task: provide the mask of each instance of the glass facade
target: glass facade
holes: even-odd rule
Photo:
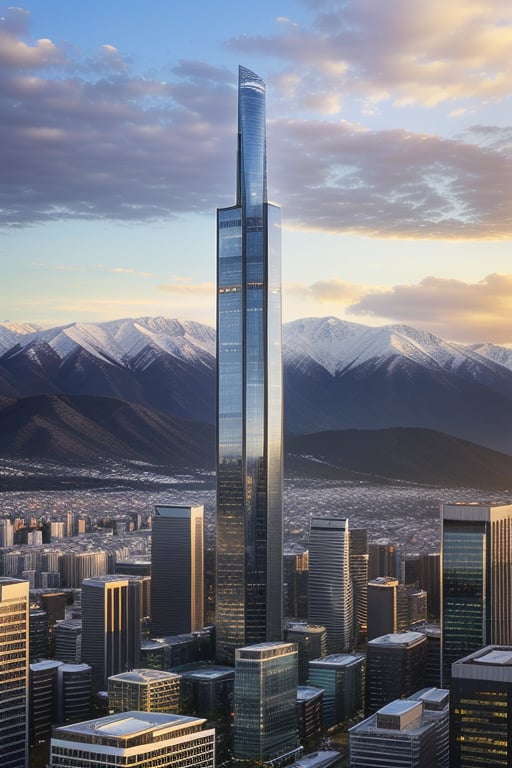
[[[295,643],[262,643],[236,650],[234,697],[234,753],[237,758],[264,760],[275,758],[296,750],[299,745],[296,712],[297,674],[297,649]]]
[[[249,643],[280,639],[282,628],[282,373],[281,346],[280,237],[280,209],[267,202],[265,113],[265,85],[257,75],[241,67],[239,73],[237,199],[235,206],[218,211],[217,228],[217,519],[216,608],[217,659],[233,663],[235,648]]]
[[[512,629],[509,619],[511,594],[510,571],[512,564],[512,505],[493,507],[477,505],[442,505],[442,669],[443,681],[450,681],[451,665],[460,658],[490,643],[509,644],[512,640]]]

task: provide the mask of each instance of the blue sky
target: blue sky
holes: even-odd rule
[[[283,319],[331,315],[366,324],[406,323],[461,342],[487,341],[512,346],[512,107],[512,6],[502,0],[432,0],[427,4],[419,0],[263,0],[257,3],[152,0],[39,0],[0,11],[0,320],[55,325],[152,314],[214,323],[215,277],[215,209],[235,202],[236,82],[238,63],[257,71],[267,82],[269,197],[283,206]]]

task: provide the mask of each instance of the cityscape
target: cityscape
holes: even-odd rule
[[[283,320],[282,242],[286,212],[268,197],[274,157],[268,151],[268,84],[257,72],[239,64],[231,163],[236,167],[232,200],[219,199],[216,222],[215,330],[200,323],[145,316],[44,328],[38,323],[0,322],[0,596],[0,768],[287,768],[470,768],[512,765],[512,473],[509,424],[512,412],[512,355],[503,337],[494,343],[449,341],[403,324],[377,329],[332,317]],[[20,9],[10,9],[2,19],[8,34],[21,24]],[[54,55],[50,40],[38,40],[50,66]],[[327,3],[322,25],[337,14]],[[357,300],[371,307],[371,292]]]

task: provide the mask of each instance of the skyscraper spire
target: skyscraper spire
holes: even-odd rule
[[[281,290],[280,279],[280,208],[267,203],[266,158],[265,85],[261,78],[246,68],[239,67],[238,104],[237,200],[235,206],[218,210],[217,229],[217,503],[216,598],[217,659],[233,663],[235,648],[266,640],[280,640],[282,630],[282,422]]]

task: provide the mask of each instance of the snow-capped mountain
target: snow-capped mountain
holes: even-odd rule
[[[402,426],[424,427],[441,431],[512,454],[512,350],[489,344],[466,346],[445,341],[433,335],[400,324],[374,328],[327,317],[297,320],[283,326],[283,343],[286,431],[297,434],[347,428],[368,429]],[[93,395],[115,398],[154,408],[177,417],[213,423],[215,404],[215,330],[199,323],[149,317],[97,323],[75,323],[42,331],[31,325],[0,324],[0,396],[14,398],[45,394]]]

